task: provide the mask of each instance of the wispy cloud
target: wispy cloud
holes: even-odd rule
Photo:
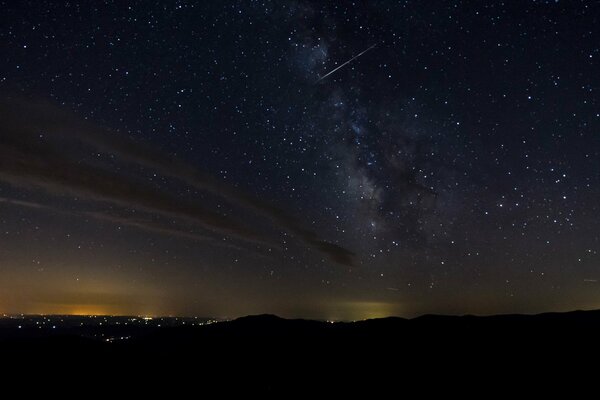
[[[117,137],[50,104],[42,101],[33,102],[20,99],[5,100],[0,103],[0,116],[5,122],[2,131],[3,140],[0,144],[0,179],[19,186],[30,185],[45,188],[56,193],[68,191],[98,200],[110,201],[127,207],[142,208],[146,210],[193,220],[204,227],[242,239],[274,247],[279,245],[264,235],[238,221],[214,212],[194,202],[183,201],[162,190],[102,168],[70,159],[39,137],[47,132],[57,138],[78,142],[115,155],[122,161],[133,163],[149,168],[201,190],[210,192],[239,207],[250,209],[290,233],[334,262],[349,266],[353,264],[354,253],[336,244],[323,240],[317,233],[307,229],[290,213],[271,204],[220,182],[179,159],[170,156],[148,145]]]
[[[224,247],[237,250],[248,250],[228,241],[211,236],[179,229],[165,223],[147,218],[133,218],[129,216],[119,215],[113,212],[70,210],[52,205],[17,199],[14,198],[0,197],[0,203],[16,205],[17,206],[41,210],[45,210],[78,217],[86,217],[102,221],[106,221],[118,225],[133,227],[144,231],[149,232],[178,237],[201,243],[207,243],[213,246]]]
[[[244,240],[266,245],[277,245],[265,236],[237,221],[210,210],[195,202],[179,199],[166,192],[135,179],[94,166],[74,161],[58,153],[57,149],[47,145],[43,146],[28,141],[23,134],[16,141],[5,140],[0,145],[0,179],[17,186],[26,187],[40,187],[51,193],[61,195],[68,193],[93,200],[113,203],[123,207],[142,209],[149,212],[192,220],[203,227]]]

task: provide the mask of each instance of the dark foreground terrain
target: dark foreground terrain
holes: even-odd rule
[[[253,389],[271,391],[284,390],[305,391],[318,387],[336,391],[369,390],[399,390],[417,386],[421,392],[463,389],[473,390],[475,382],[498,391],[520,384],[547,390],[561,383],[577,381],[574,387],[594,386],[597,379],[600,350],[600,311],[577,311],[568,313],[551,313],[532,316],[512,315],[485,317],[425,316],[413,319],[390,318],[347,323],[335,323],[301,320],[288,320],[269,315],[251,316],[223,322],[190,319],[138,320],[132,321],[126,317],[107,317],[90,324],[86,317],[24,317],[0,320],[0,348],[4,365],[18,366],[13,371],[70,379],[73,373],[97,377],[99,373],[107,377],[148,385],[169,382],[194,386],[199,390],[243,391]],[[48,318],[43,328],[38,327],[42,318]]]

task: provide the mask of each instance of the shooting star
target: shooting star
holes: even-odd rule
[[[320,77],[315,83],[315,84],[319,82],[324,79],[338,70],[351,62],[364,54],[375,47],[378,44],[374,44],[365,50],[350,59],[326,74]]]

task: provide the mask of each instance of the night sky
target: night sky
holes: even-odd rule
[[[30,313],[173,315],[228,317],[264,312],[291,317],[350,320],[391,315],[524,313],[600,308],[600,3],[589,1],[281,1],[121,2],[1,1],[0,23],[0,313]]]

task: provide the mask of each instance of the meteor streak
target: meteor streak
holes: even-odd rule
[[[376,43],[365,50],[350,59],[337,67],[331,71],[319,78],[315,83],[315,84],[319,82],[324,79],[338,70],[351,62],[364,54],[376,46]]]

